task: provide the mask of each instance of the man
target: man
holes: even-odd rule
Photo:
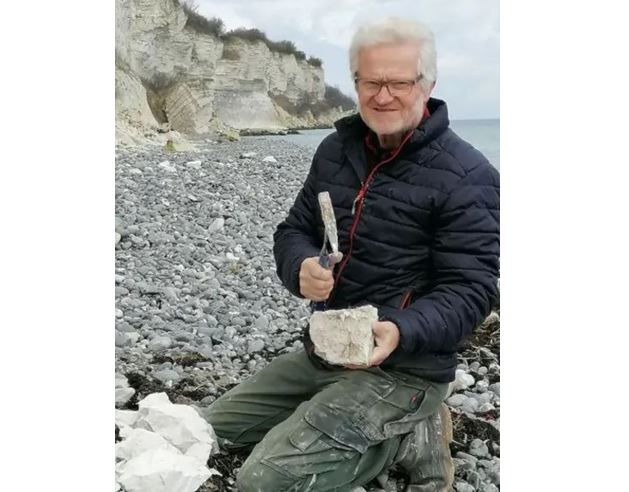
[[[379,320],[373,324],[376,345],[368,368],[331,366],[316,356],[306,333],[304,351],[282,355],[254,376],[218,399],[207,411],[206,418],[212,424],[224,447],[233,449],[256,446],[238,474],[238,489],[263,491],[346,490],[367,483],[396,462],[408,470],[412,491],[449,490],[453,473],[448,446],[449,413],[442,403],[455,373],[457,346],[488,314],[497,292],[499,241],[499,174],[484,157],[450,130],[445,102],[429,98],[436,80],[436,55],[432,33],[421,25],[399,19],[389,19],[359,28],[350,48],[350,64],[359,101],[359,113],[336,122],[337,131],[326,138],[318,148],[305,183],[287,217],[276,229],[274,250],[279,278],[292,294],[314,301],[325,301],[328,310],[371,304],[378,308]],[[323,190],[330,193],[337,220],[342,260],[330,271],[319,266],[318,256],[324,231],[316,195]]]

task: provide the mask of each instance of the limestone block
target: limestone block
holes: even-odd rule
[[[362,307],[351,309],[322,311],[313,313],[310,319],[310,336],[313,342],[316,354],[331,364],[344,365],[348,364],[361,365],[367,365],[374,349],[374,340],[372,328],[372,323],[378,319],[378,313],[376,308],[372,306],[360,306]]]

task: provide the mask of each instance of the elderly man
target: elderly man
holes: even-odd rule
[[[305,350],[276,357],[265,369],[222,396],[207,409],[206,416],[225,447],[232,449],[256,446],[238,474],[238,489],[263,491],[346,490],[366,484],[394,463],[409,471],[410,491],[450,490],[453,474],[448,442],[451,437],[449,414],[443,402],[455,373],[457,346],[487,316],[497,292],[499,244],[499,174],[480,153],[450,130],[445,102],[429,97],[436,81],[436,53],[432,33],[424,26],[399,19],[388,19],[361,27],[354,36],[350,51],[350,64],[359,102],[359,114],[338,120],[335,131],[317,149],[308,176],[287,218],[276,228],[274,250],[279,278],[293,295],[319,302],[324,300],[329,310],[370,304],[378,308],[379,320],[372,324],[376,345],[368,367],[345,367],[330,365],[315,355],[306,332]],[[317,202],[317,193],[328,190],[334,205],[343,259],[331,271],[318,265],[323,227]]]

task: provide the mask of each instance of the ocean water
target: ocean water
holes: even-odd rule
[[[487,158],[496,168],[500,168],[500,119],[484,119],[482,120],[459,120],[451,121],[450,125],[452,130],[484,154]],[[314,151],[323,139],[335,129],[317,129],[315,130],[301,130],[300,134],[265,137],[270,139],[277,138],[285,140],[311,148]]]

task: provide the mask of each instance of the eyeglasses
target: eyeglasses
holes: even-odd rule
[[[383,86],[386,87],[391,96],[401,96],[409,94],[415,84],[423,78],[422,73],[414,79],[410,80],[402,80],[382,81],[370,79],[365,79],[357,77],[354,80],[358,91],[367,96],[374,96],[379,93]]]

